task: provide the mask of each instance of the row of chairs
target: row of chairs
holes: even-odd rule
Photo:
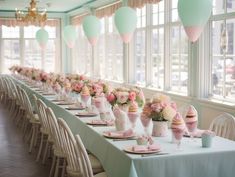
[[[23,137],[29,144],[29,153],[33,152],[34,148],[39,144],[36,161],[42,160],[42,163],[45,164],[49,156],[53,156],[49,177],[65,176],[76,177],[105,177],[107,176],[103,169],[102,165],[96,157],[90,153],[87,152],[79,135],[74,136],[67,124],[62,118],[57,118],[52,109],[45,104],[42,100],[33,95],[28,94],[21,86],[13,81],[11,77],[2,75],[0,78],[0,99],[8,108],[15,123],[23,132]]]

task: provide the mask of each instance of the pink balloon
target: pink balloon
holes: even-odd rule
[[[88,40],[92,46],[95,46],[98,40],[98,37],[94,37],[92,38],[88,38]]]
[[[197,41],[201,34],[203,30],[203,27],[199,26],[191,26],[187,27],[184,27],[186,33],[190,41],[193,42]]]
[[[133,34],[134,33],[128,33],[124,34],[121,34],[121,37],[124,43],[129,43],[131,41]]]

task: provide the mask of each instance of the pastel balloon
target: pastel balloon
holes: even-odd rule
[[[191,42],[195,42],[200,36],[201,32],[202,34],[203,29],[209,18],[211,14],[212,10],[212,0],[179,0],[178,3],[178,13],[184,27],[186,33],[188,37]]]
[[[86,16],[83,21],[83,28],[84,32],[88,39],[91,44],[91,45],[95,45],[97,42],[101,29],[101,25],[100,21],[97,17],[93,15],[88,15],[90,16]]]
[[[76,28],[74,26],[70,25],[69,25],[65,27],[62,34],[63,38],[65,42],[69,48],[73,48],[75,45],[76,40],[78,37],[78,33],[77,35]]]
[[[49,34],[48,33],[45,29],[42,28],[40,29],[36,32],[36,39],[39,44],[41,48],[41,49],[45,49],[46,45],[48,41]]]
[[[121,7],[115,12],[115,16],[114,18],[116,27],[118,30],[121,36],[124,43],[129,43],[132,38],[133,32],[135,31],[137,24],[137,18],[136,11],[133,9],[129,7]]]

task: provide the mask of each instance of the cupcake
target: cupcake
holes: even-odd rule
[[[197,127],[198,118],[196,109],[192,106],[191,105],[188,109],[185,119],[186,125],[188,129],[189,132],[193,132]]]
[[[135,123],[139,115],[138,112],[138,106],[136,102],[132,102],[129,107],[128,111],[128,115],[129,119],[132,124],[136,124]]]
[[[172,132],[176,140],[180,140],[182,137],[185,131],[185,125],[184,121],[182,117],[182,116],[178,113],[177,112],[172,121],[171,127],[172,129]]]
[[[90,93],[88,87],[85,85],[82,89],[81,93],[81,97],[84,102],[88,101],[88,100],[90,97]]]

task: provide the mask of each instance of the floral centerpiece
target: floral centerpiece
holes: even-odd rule
[[[167,96],[163,94],[156,94],[155,96],[154,94],[152,101],[149,102],[144,105],[143,111],[141,116],[142,122],[142,123],[148,121],[153,120],[153,130],[152,135],[155,136],[166,136],[167,130],[168,129],[167,125],[167,121],[171,121],[175,115],[177,111],[176,112],[177,108],[175,102],[172,102],[170,98],[170,97]],[[161,122],[162,123],[157,123],[157,122]]]
[[[107,95],[107,99],[108,101],[112,106],[117,105],[129,105],[130,103],[135,101],[138,105],[140,107],[142,107],[144,103],[145,100],[144,95],[141,89],[137,88],[130,88],[132,89],[122,87],[121,88],[117,88],[115,89]]]

